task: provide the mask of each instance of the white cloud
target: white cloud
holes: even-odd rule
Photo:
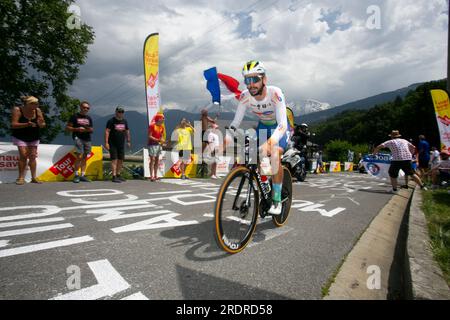
[[[337,105],[415,83],[445,77],[448,7],[445,0],[403,0],[395,1],[381,0],[365,1],[323,0],[313,1],[291,0],[274,0],[258,1],[245,4],[239,1],[193,1],[185,2],[177,0],[144,2],[138,1],[97,1],[79,0],[82,20],[94,27],[96,39],[90,50],[86,65],[81,68],[80,78],[73,86],[72,93],[82,99],[95,100],[100,110],[119,103],[142,111],[145,100],[142,64],[142,48],[145,37],[152,32],[160,32],[160,56],[161,96],[164,104],[173,108],[181,108],[206,105],[210,99],[203,77],[203,70],[215,65],[222,72],[241,79],[240,70],[243,63],[251,59],[260,59],[267,66],[270,83],[283,89],[289,101],[297,101],[311,98]],[[381,29],[370,30],[366,26],[368,5],[379,5],[381,17]]]

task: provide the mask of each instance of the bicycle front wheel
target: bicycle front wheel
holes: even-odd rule
[[[259,193],[254,186],[250,169],[246,167],[237,167],[229,173],[220,187],[215,208],[215,238],[220,248],[231,254],[240,252],[247,246],[250,241],[256,226],[258,214]]]

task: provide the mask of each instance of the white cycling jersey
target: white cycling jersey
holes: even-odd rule
[[[236,128],[238,128],[244,118],[246,110],[248,109],[259,118],[259,120],[263,125],[270,126],[277,124],[277,127],[270,138],[274,142],[278,142],[285,133],[288,127],[286,105],[284,96],[280,88],[273,86],[266,86],[267,89],[265,98],[260,101],[257,100],[246,90],[242,92],[234,119],[230,125]]]

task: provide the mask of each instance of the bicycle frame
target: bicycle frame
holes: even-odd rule
[[[250,173],[245,174],[245,177],[250,180],[249,188],[257,188],[262,195],[261,200],[261,209],[264,209],[259,211],[260,217],[264,217],[267,215],[267,211],[272,204],[271,191],[267,191],[263,186],[261,175],[257,169],[257,165],[253,164],[245,165],[245,166],[250,169]],[[244,186],[245,179],[242,179],[238,187],[233,203],[233,210],[239,210],[237,204],[243,188]],[[249,207],[250,201],[250,192],[247,192],[245,204]]]

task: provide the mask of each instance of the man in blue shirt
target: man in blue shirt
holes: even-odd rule
[[[419,167],[420,175],[423,176],[426,171],[427,171],[429,167],[430,155],[430,147],[429,143],[425,140],[425,136],[423,135],[419,135],[418,154]]]

